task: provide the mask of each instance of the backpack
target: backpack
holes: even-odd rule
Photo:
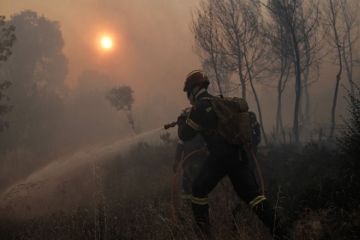
[[[252,132],[251,121],[248,104],[244,99],[236,97],[228,97],[222,98],[218,97],[214,97],[208,99],[211,103],[213,109],[218,118],[218,125],[216,130],[219,134],[223,136],[228,143],[236,145],[246,145],[251,144],[252,140]]]

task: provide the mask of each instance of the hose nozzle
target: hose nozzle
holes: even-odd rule
[[[166,130],[170,128],[174,127],[178,124],[177,121],[175,121],[164,125],[164,129]]]

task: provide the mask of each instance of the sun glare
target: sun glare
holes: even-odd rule
[[[113,45],[113,41],[112,41],[111,37],[107,36],[102,36],[100,42],[101,46],[104,50],[108,50],[112,49]]]

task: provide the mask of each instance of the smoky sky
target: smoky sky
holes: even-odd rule
[[[64,0],[60,1],[54,0],[43,1],[37,0],[1,0],[2,15],[10,16],[23,10],[30,9],[48,18],[59,22],[65,43],[64,52],[69,62],[69,73],[66,79],[66,83],[69,88],[76,89],[78,85],[77,79],[84,70],[96,70],[108,75],[112,84],[125,84],[131,86],[134,91],[135,101],[134,105],[137,117],[141,119],[146,118],[153,123],[143,122],[144,128],[157,126],[165,121],[173,120],[183,107],[188,104],[182,90],[183,79],[189,71],[200,68],[200,61],[194,50],[194,41],[190,26],[192,18],[192,12],[198,5],[199,1],[187,0],[133,0]],[[314,121],[321,123],[330,121],[330,113],[332,90],[335,83],[335,69],[323,66],[331,66],[331,60],[323,63],[319,80],[313,83],[310,88],[312,100],[312,112]],[[276,90],[266,85],[257,85],[265,119],[265,125],[268,131],[272,130],[276,106]],[[107,33],[113,36],[115,41],[115,48],[110,54],[99,51],[96,40],[101,33]],[[293,85],[289,84],[285,105],[284,114],[288,126],[292,124],[293,106]],[[338,116],[346,113],[345,101],[343,97],[345,92],[343,88],[339,99]],[[250,99],[250,106],[255,109],[255,103]]]
[[[82,70],[95,68],[112,76],[114,82],[130,84],[140,92],[142,86],[147,89],[156,84],[158,89],[163,89],[175,84],[181,85],[184,75],[191,69],[199,66],[197,58],[192,51],[193,44],[189,27],[189,23],[191,8],[195,6],[197,2],[189,1],[96,1],[92,0],[60,1],[42,1],[28,0],[24,1],[2,0],[2,6],[7,16],[14,14],[26,9],[30,9],[53,20],[59,21],[65,42],[64,51],[69,60],[70,73],[66,81],[69,86],[76,86],[76,79]],[[115,37],[115,51],[105,54],[100,52],[96,45],[96,39],[100,33],[109,33]]]

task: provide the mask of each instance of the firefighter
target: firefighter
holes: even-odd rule
[[[198,175],[193,182],[191,199],[193,215],[200,230],[205,235],[210,236],[210,223],[209,214],[208,195],[224,176],[228,176],[238,196],[248,204],[255,212],[267,227],[271,230],[273,229],[273,218],[272,211],[265,196],[261,193],[259,185],[254,173],[249,166],[249,159],[246,155],[246,151],[239,146],[230,144],[216,131],[217,127],[218,119],[210,101],[214,97],[208,93],[207,89],[209,84],[207,76],[201,70],[196,70],[189,73],[185,80],[184,89],[192,107],[189,115],[180,115],[178,118],[178,136],[183,141],[189,141],[199,133],[201,134],[205,141],[209,151],[209,155],[206,160]]]

